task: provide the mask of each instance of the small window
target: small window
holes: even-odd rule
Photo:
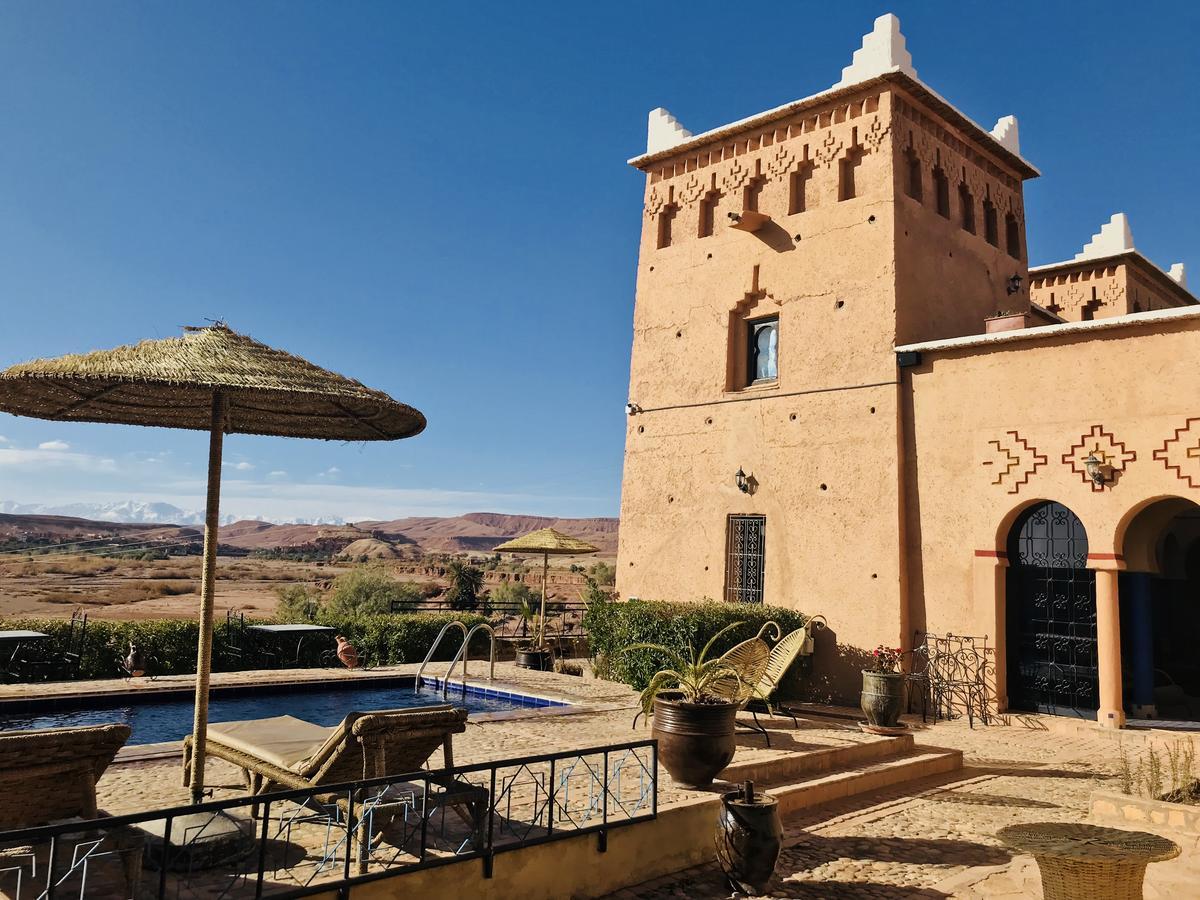
[[[808,206],[807,197],[808,187],[812,173],[812,166],[805,164],[791,174],[789,182],[789,215],[805,212]]]
[[[709,191],[702,200],[700,204],[698,234],[700,238],[711,236],[714,232],[716,211],[722,195],[715,191]]]
[[[923,190],[921,169],[919,157],[910,149],[906,153],[907,157],[908,179],[907,190],[908,196],[920,202],[923,198]]]
[[[1006,215],[1006,249],[1009,255],[1018,260],[1022,259],[1020,241],[1020,229],[1015,215],[1010,213]]]
[[[856,172],[863,159],[863,152],[858,147],[852,147],[839,163],[839,202],[857,198]]]
[[[964,182],[959,188],[962,230],[975,235],[976,228],[975,223],[975,208],[974,199],[970,191]]]
[[[933,170],[933,176],[936,198],[936,209],[938,214],[946,218],[950,218],[950,200],[949,181],[943,170],[940,167]]]
[[[996,208],[988,198],[983,201],[984,217],[985,238],[988,243],[994,246],[999,246],[998,232],[997,213]]]
[[[748,382],[752,384],[774,381],[778,378],[778,317],[748,322]]]
[[[725,601],[730,602],[761,604],[764,598],[765,540],[765,517],[760,515],[729,515],[727,522],[727,559],[725,577]]]
[[[672,242],[672,237],[673,221],[678,208],[670,204],[660,212],[658,219],[657,248],[662,249],[670,246]]]

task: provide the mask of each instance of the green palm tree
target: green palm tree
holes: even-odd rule
[[[475,609],[478,605],[478,595],[483,586],[484,574],[481,569],[471,566],[460,560],[453,560],[447,566],[447,571],[450,581],[450,586],[447,596],[452,608],[460,610],[469,609]]]

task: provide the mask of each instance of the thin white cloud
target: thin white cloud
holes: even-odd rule
[[[43,442],[38,444],[38,449],[45,451],[66,451],[70,449],[70,444],[64,441],[58,439]]]
[[[334,478],[341,473],[341,469],[336,466],[332,466],[317,475],[318,478]]]
[[[0,445],[10,444],[12,442],[6,436],[0,435]]]
[[[284,470],[274,470],[268,473],[268,477],[273,478],[283,478],[287,477],[288,473]]]
[[[50,448],[40,448],[36,450],[27,450],[12,448],[0,448],[0,467],[18,471],[34,472],[52,469],[67,469],[85,472],[99,472],[112,473],[118,469],[115,460],[108,458],[100,458],[87,454]],[[51,444],[57,442],[45,442]]]
[[[233,469],[237,471],[249,471],[255,468],[254,464],[245,461],[241,461],[236,463],[224,463],[225,467]]]

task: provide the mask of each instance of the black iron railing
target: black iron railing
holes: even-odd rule
[[[402,601],[393,601],[392,612],[474,612],[490,617],[498,638],[521,640],[532,636],[535,631],[534,619],[522,618],[521,604],[481,600],[475,610],[462,610],[445,601],[425,601],[417,605]],[[556,641],[586,640],[587,633],[582,621],[588,606],[580,601],[552,601],[548,604],[545,630],[547,638]]]
[[[263,795],[0,833],[0,896],[16,898],[93,897],[166,897],[293,898],[334,891],[346,897],[351,886],[427,868],[479,860],[489,878],[496,854],[594,832],[601,852],[607,848],[607,831],[657,817],[657,746],[655,741],[639,741]]]

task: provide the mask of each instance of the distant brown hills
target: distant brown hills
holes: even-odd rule
[[[618,520],[614,518],[560,518],[480,512],[450,517],[411,517],[387,521],[365,521],[344,525],[314,525],[278,524],[247,520],[220,527],[220,544],[246,550],[309,548],[338,551],[354,542],[367,539],[382,540],[394,546],[398,556],[415,557],[425,553],[482,553],[509,539],[540,528],[551,527],[594,544],[604,555],[614,555],[617,547]],[[51,543],[103,538],[168,543],[200,539],[201,531],[195,526],[103,522],[62,516],[0,514],[0,539],[32,540]]]

